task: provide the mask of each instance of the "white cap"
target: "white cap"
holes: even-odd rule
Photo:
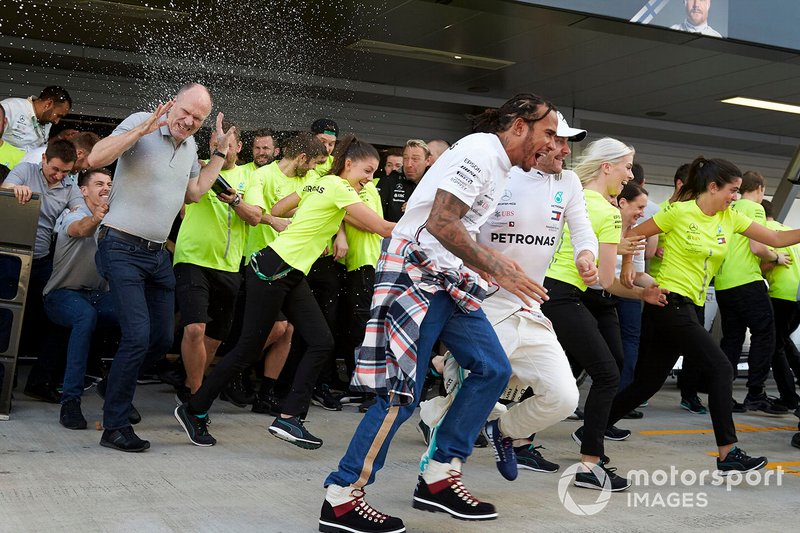
[[[558,120],[558,125],[556,135],[559,137],[564,137],[571,141],[576,142],[582,141],[586,137],[587,133],[586,130],[579,129],[570,127],[561,112],[557,112]]]

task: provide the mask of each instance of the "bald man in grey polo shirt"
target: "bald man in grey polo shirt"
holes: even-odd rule
[[[129,416],[139,370],[144,361],[156,359],[166,353],[172,343],[175,280],[165,243],[172,223],[183,203],[197,202],[210,188],[222,168],[234,130],[222,131],[222,113],[218,114],[216,122],[218,145],[208,164],[200,169],[194,136],[212,110],[212,97],[204,85],[190,84],[181,88],[174,100],[159,106],[152,114],[135,113],[124,120],[111,135],[96,144],[89,157],[89,168],[103,167],[118,159],[109,204],[109,210],[98,233],[98,251],[96,257],[98,272],[108,280],[122,332],[120,344],[107,377],[101,445],[126,452],[140,452],[150,448],[150,443],[134,434]]]

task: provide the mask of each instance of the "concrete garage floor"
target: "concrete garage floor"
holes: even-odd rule
[[[334,414],[312,406],[307,427],[326,441],[321,449],[307,452],[270,436],[265,429],[270,419],[219,400],[214,406],[210,430],[220,443],[210,449],[191,446],[172,414],[175,405],[171,389],[164,385],[140,386],[135,402],[144,417],[136,432],[153,443],[149,452],[128,454],[100,447],[95,421],[100,420],[101,401],[91,390],[85,394],[82,405],[91,429],[71,432],[58,425],[59,406],[30,400],[17,391],[11,421],[0,422],[0,531],[17,533],[46,531],[243,532],[255,531],[278,532],[315,531],[323,495],[322,480],[338,461],[360,417],[354,406]],[[714,467],[712,434],[709,417],[688,414],[678,408],[679,396],[672,379],[645,409],[645,419],[620,423],[634,432],[628,442],[607,442],[606,452],[620,472],[677,468],[677,486],[635,486],[627,493],[614,493],[604,508],[592,516],[579,516],[567,511],[559,499],[559,475],[521,471],[516,482],[506,482],[496,471],[491,450],[478,448],[465,469],[465,482],[477,497],[496,503],[501,516],[495,521],[470,523],[412,509],[410,505],[422,443],[412,418],[398,433],[377,484],[368,490],[368,500],[380,510],[402,517],[409,532],[562,531],[658,531],[662,533],[711,530],[742,531],[796,531],[796,513],[800,483],[800,451],[788,445],[797,424],[795,416],[769,417],[752,414],[735,415],[742,447],[749,452],[768,455],[771,467],[782,464],[785,470],[778,487],[774,472],[767,487],[762,476],[758,486],[687,486],[680,483]],[[546,457],[560,463],[562,472],[578,459],[577,447],[569,436],[579,423],[565,421],[540,435]],[[572,487],[566,490],[565,499],[579,505],[596,503],[601,493]],[[741,401],[745,394],[743,383],[737,382],[734,395]],[[653,482],[664,482],[657,472]]]

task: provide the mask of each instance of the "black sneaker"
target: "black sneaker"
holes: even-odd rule
[[[631,430],[617,428],[616,426],[611,426],[605,430],[604,437],[607,440],[617,441],[621,441],[625,440],[631,436]]]
[[[322,446],[323,441],[309,432],[298,417],[285,418],[277,417],[269,427],[268,431],[276,437],[291,443],[303,449],[317,449]]]
[[[62,426],[68,429],[79,430],[87,428],[87,422],[82,413],[79,399],[70,399],[61,405],[60,416],[59,420]]]
[[[750,457],[742,450],[735,446],[729,452],[724,460],[717,459],[717,469],[721,475],[728,475],[733,472],[738,472],[742,473],[757,470],[763,468],[768,462],[766,457]]]
[[[205,447],[209,447],[216,444],[216,439],[208,433],[207,426],[207,415],[199,416],[188,413],[187,404],[183,404],[180,406],[176,407],[174,413],[175,417],[179,422],[192,443],[198,446]]]
[[[136,435],[131,426],[126,427],[114,430],[105,429],[101,437],[100,445],[106,447],[126,452],[141,452],[150,448],[149,441],[141,439]]]
[[[707,409],[701,402],[700,398],[697,395],[692,398],[682,398],[680,404],[681,408],[688,411],[693,414],[703,415],[707,414]]]
[[[616,475],[616,468],[607,468],[602,460],[597,464],[593,466],[588,472],[577,472],[573,484],[578,487],[600,490],[607,490],[613,492],[623,491],[627,489],[631,486],[631,482],[626,478]]]
[[[484,433],[479,433],[475,441],[474,446],[476,448],[486,448],[489,446],[489,442],[483,434]]]
[[[624,419],[641,419],[644,417],[644,413],[638,410],[634,409],[622,417]]]
[[[499,421],[495,419],[486,423],[482,430],[484,436],[492,447],[495,457],[497,469],[505,479],[512,481],[516,479],[518,474],[517,463],[511,438],[503,435],[499,428]]]
[[[538,472],[549,473],[556,473],[559,469],[559,465],[544,459],[539,450],[543,446],[535,446],[531,444],[526,446],[514,447],[518,468],[530,470]]]
[[[744,406],[748,411],[758,411],[765,414],[776,415],[783,415],[788,414],[788,410],[785,405],[776,404],[773,399],[768,397],[763,391],[760,395],[753,395],[749,394],[745,397]]]
[[[47,383],[43,383],[34,385],[28,384],[24,389],[24,394],[31,398],[53,404],[59,404],[61,399],[61,395],[58,391],[57,388]]]
[[[417,426],[417,428],[422,437],[427,447],[430,443],[430,439],[432,434],[432,429],[422,420],[420,420]]]
[[[220,399],[228,402],[238,407],[243,408],[254,403],[255,399],[255,395],[249,382],[242,372],[236,376],[220,394]]]
[[[489,520],[496,519],[498,515],[495,509],[494,505],[480,501],[473,497],[461,481],[461,472],[454,470],[450,470],[450,476],[429,486],[422,476],[418,476],[418,481],[413,498],[413,508],[434,512],[445,512],[456,518],[464,520]]]
[[[280,402],[273,392],[271,391],[266,394],[257,393],[251,408],[251,411],[255,413],[266,414],[273,416],[279,416],[281,412]]]
[[[342,406],[338,399],[332,394],[328,385],[325,383],[314,388],[311,399],[312,403],[323,408],[323,409],[331,411],[342,411]]]
[[[131,425],[135,425],[141,422],[142,418],[140,413],[132,403],[128,415],[128,420]],[[105,395],[107,384],[107,379],[101,379],[96,383],[95,391],[101,399],[105,399]]]
[[[744,404],[738,402],[734,399],[733,401],[732,399],[732,413],[738,413],[736,414],[746,413],[747,411],[746,406],[745,408]]]
[[[791,440],[790,444],[794,447],[800,449],[800,432],[794,434]]]
[[[368,395],[361,393],[347,392],[339,398],[340,405],[359,405],[369,399]]]
[[[376,397],[372,396],[374,397],[369,398],[359,405],[358,409],[360,413],[365,413],[377,402]]]
[[[573,414],[568,416],[567,419],[568,420],[584,421],[584,413],[580,408],[576,408]]]
[[[577,429],[571,434],[572,439],[580,446],[582,446],[583,426],[582,426]],[[609,457],[604,454],[603,453],[600,457],[603,464],[608,464],[611,462]]]
[[[323,503],[319,521],[319,531],[325,533],[404,533],[406,529],[401,519],[381,513],[370,506],[364,499],[364,491],[359,489],[353,489],[351,493],[353,499],[343,504],[333,507],[326,499]]]

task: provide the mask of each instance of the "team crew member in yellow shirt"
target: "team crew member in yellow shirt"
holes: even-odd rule
[[[10,170],[18,163],[22,160],[25,155],[25,151],[18,148],[3,140],[2,136],[4,132],[7,121],[4,108],[0,105],[0,182],[4,180]]]
[[[719,453],[717,468],[722,474],[760,469],[767,463],[766,457],[751,457],[736,446],[737,438],[732,415],[732,369],[725,355],[698,319],[695,308],[704,304],[707,287],[727,254],[732,235],[739,234],[774,247],[784,247],[800,242],[800,230],[772,231],[731,209],[742,181],[740,169],[726,160],[700,158],[692,162],[689,175],[676,202],[632,230],[634,234],[649,236],[662,232],[666,235],[662,265],[656,278],[659,287],[669,290],[667,307],[644,305],[642,336],[634,381],[614,399],[609,420],[612,424],[658,391],[680,355],[699,360],[707,372],[709,393],[708,403]],[[632,279],[632,265],[624,259],[622,281],[628,285]]]
[[[780,403],[790,410],[796,410],[800,399],[795,388],[795,378],[800,379],[800,354],[790,336],[798,326],[800,315],[798,311],[797,297],[800,284],[800,251],[796,245],[774,251],[787,254],[789,260],[782,265],[774,262],[762,263],[761,267],[769,286],[768,291],[774,313],[776,344],[772,360],[773,375],[780,394]],[[762,200],[761,204],[765,211],[767,228],[778,231],[784,231],[793,229],[774,220],[772,203],[767,200]]]
[[[227,193],[216,194],[213,190],[207,191],[198,202],[187,205],[184,218],[177,239],[174,258],[174,270],[176,281],[176,295],[183,331],[181,354],[186,371],[186,389],[177,392],[183,402],[200,387],[205,372],[230,329],[234,313],[235,302],[241,281],[239,266],[247,234],[247,227],[258,223],[265,208],[259,180],[235,165],[242,146],[237,127],[234,131],[235,140],[229,147],[220,174],[234,190]],[[212,132],[209,151],[214,152],[217,147],[216,133]],[[232,124],[222,123],[226,131]]]
[[[630,436],[630,431],[607,425],[608,413],[619,384],[623,353],[615,302],[609,292],[614,285],[621,296],[641,298],[645,292],[641,287],[628,293],[615,279],[616,257],[621,240],[622,224],[620,212],[608,199],[617,196],[627,181],[633,177],[631,171],[635,149],[615,139],[604,138],[589,144],[574,169],[581,181],[589,217],[598,242],[598,278],[593,286],[587,288],[575,264],[569,221],[547,271],[544,282],[549,298],[540,308],[551,321],[559,342],[572,360],[585,369],[593,380],[584,408],[584,426],[573,432],[573,438],[581,447],[582,460],[589,471],[576,473],[575,486],[603,490],[606,478],[614,491],[626,490],[631,484],[628,480],[605,468],[604,439],[623,440]],[[639,249],[641,244],[626,239],[623,245],[628,253]],[[660,292],[656,289],[648,292],[658,300]]]
[[[308,432],[299,418],[306,412],[317,375],[333,347],[333,338],[306,281],[307,273],[347,214],[357,223],[366,229],[388,237],[394,225],[383,220],[360,200],[358,193],[371,179],[380,161],[375,148],[352,137],[342,141],[333,169],[339,175],[328,175],[304,187],[300,194],[293,193],[273,207],[272,214],[282,216],[297,208],[292,224],[264,249],[252,256],[246,275],[247,293],[244,324],[239,342],[214,370],[188,402],[176,408],[175,415],[193,443],[199,446],[212,446],[216,441],[207,431],[207,412],[216,397],[230,380],[256,360],[279,313],[282,309],[308,347],[298,363],[291,390],[282,405],[282,412],[268,429],[274,435],[306,449],[316,449],[322,445],[322,440]]]
[[[775,335],[773,311],[760,268],[761,261],[776,261],[785,265],[788,255],[770,250],[764,245],[740,235],[735,235],[731,238],[729,251],[715,278],[714,285],[721,316],[722,336],[720,345],[731,364],[735,377],[747,330],[751,330],[750,345],[748,356],[747,394],[743,404],[747,410],[758,411],[769,414],[787,414],[786,406],[774,403],[765,393],[765,385],[775,347]],[[739,191],[742,197],[730,207],[748,218],[762,225],[766,223],[764,210],[760,203],[764,196],[764,178],[757,172],[750,171],[744,173]]]

